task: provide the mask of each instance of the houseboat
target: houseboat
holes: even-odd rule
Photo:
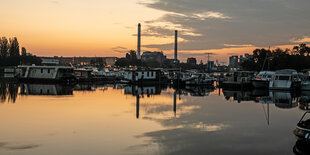
[[[275,72],[271,71],[261,71],[252,79],[252,83],[253,87],[258,88],[267,88],[269,87],[269,83],[272,78],[275,74]]]
[[[123,82],[133,84],[157,84],[167,82],[167,81],[163,74],[161,70],[154,70],[156,69],[150,70],[139,69],[135,70],[130,70],[125,72],[124,78]]]
[[[19,79],[21,82],[34,83],[57,83],[72,84],[76,83],[76,79],[73,74],[73,69],[72,67],[58,66],[27,66],[19,65],[18,68],[20,73],[19,74]]]
[[[301,79],[300,79],[298,74],[296,70],[290,69],[285,69],[283,70],[279,70],[275,72],[275,74],[271,80],[270,79],[269,85],[269,89],[286,90],[290,90],[300,88],[301,83]]]
[[[246,71],[237,71],[230,74],[227,74],[226,77],[227,78],[226,81],[223,81],[221,87],[227,89],[239,89],[248,88],[252,87],[251,79],[252,81],[254,74],[254,72]]]

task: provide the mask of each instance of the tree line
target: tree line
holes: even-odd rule
[[[11,38],[7,39],[6,37],[0,37],[0,66],[16,66],[22,64],[29,65],[34,64],[38,65],[41,64],[41,59],[35,56],[33,56],[30,54],[28,55],[25,47],[22,47],[20,48],[18,40],[16,37]]]
[[[294,70],[300,71],[304,69],[310,69],[310,47],[309,47],[305,44],[301,44],[297,46],[295,46],[291,49],[283,49],[279,48],[272,50],[261,48],[263,49],[256,49],[253,51],[253,55],[250,59],[246,60],[242,63],[241,64],[241,69],[244,70],[254,71],[267,70],[291,69],[296,69]]]

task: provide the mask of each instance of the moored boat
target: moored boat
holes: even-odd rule
[[[252,83],[253,87],[258,88],[267,88],[269,87],[269,83],[272,78],[275,74],[275,72],[271,71],[261,71],[252,79]]]
[[[236,71],[231,74],[227,74],[227,80],[222,82],[222,87],[226,89],[237,89],[246,88],[250,88],[252,85],[251,81],[254,75],[254,73],[249,71]]]
[[[296,70],[290,69],[282,69],[284,70],[279,70],[275,72],[275,74],[271,80],[270,79],[269,85],[269,89],[285,90],[289,90],[296,89],[300,88],[301,82],[301,80]]]
[[[297,139],[300,140],[306,141],[310,142],[310,120],[309,116],[310,112],[308,111],[306,111],[303,115],[299,122],[298,122],[295,131],[294,129],[294,133]],[[308,119],[304,119],[306,118],[307,115],[308,117]]]
[[[32,83],[57,83],[72,84],[76,83],[76,79],[74,75],[73,74],[73,67],[59,66],[29,66],[19,65],[18,68],[20,73],[19,74],[19,80],[23,82]]]

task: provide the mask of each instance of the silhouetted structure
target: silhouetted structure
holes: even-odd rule
[[[178,59],[177,57],[178,43],[178,32],[179,31],[175,30],[175,38],[174,51],[174,59],[177,63]]]
[[[187,64],[192,65],[196,65],[197,63],[197,62],[196,58],[192,57],[187,59]]]
[[[141,53],[141,25],[139,22],[138,27],[138,33],[137,38],[138,36],[137,41],[137,59],[141,59],[140,53],[141,55],[140,51]]]

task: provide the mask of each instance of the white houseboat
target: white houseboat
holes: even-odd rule
[[[162,77],[164,77],[161,71],[162,70],[128,70],[130,71],[126,71],[124,76],[124,80],[126,83],[137,84],[157,84],[163,82],[164,78]]]
[[[46,83],[60,83],[71,84],[75,82],[76,80],[73,74],[73,69],[72,67],[58,66],[27,66],[20,65],[18,68],[20,73],[19,76],[20,81],[25,82],[31,82],[35,83],[39,82]]]
[[[300,87],[301,83],[301,79],[300,79],[296,70],[290,69],[282,69],[284,70],[279,70],[275,72],[275,74],[272,79],[269,83],[269,89],[287,90],[295,89]]]
[[[261,71],[253,78],[252,83],[253,87],[258,88],[267,88],[269,87],[269,83],[272,78],[275,74],[275,72],[271,71]]]

